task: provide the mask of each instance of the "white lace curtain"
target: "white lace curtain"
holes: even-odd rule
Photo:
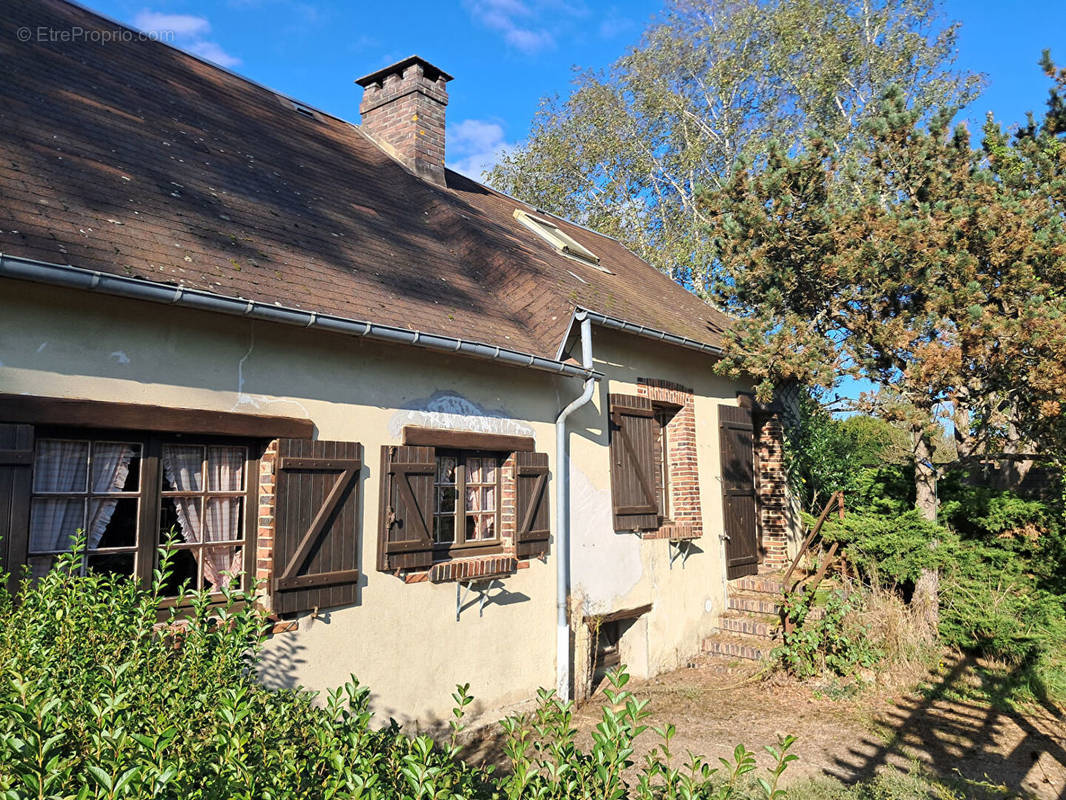
[[[78,494],[82,497],[34,497],[31,510],[29,553],[54,553],[69,550],[73,538],[78,530],[85,530],[89,549],[97,548],[117,507],[118,498],[93,498],[86,517],[90,442],[42,440],[38,445],[34,465],[34,494],[57,493]],[[121,491],[127,482],[134,446],[118,443],[93,443],[92,474],[91,489],[94,494]],[[42,555],[30,559],[33,577],[39,577],[48,572],[55,560],[55,555]]]
[[[203,467],[204,449],[196,446],[163,445],[162,458],[167,488],[180,492],[196,492],[196,496],[172,497],[183,539],[190,544],[233,541],[241,539],[240,514],[242,497],[211,497],[210,492],[240,491],[245,457],[243,448],[223,447],[207,447],[207,499],[203,500]],[[202,559],[204,581],[218,588],[224,581],[223,574],[237,575],[241,572],[243,559],[240,547],[217,547],[194,551]]]

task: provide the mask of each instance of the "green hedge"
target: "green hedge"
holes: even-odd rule
[[[627,674],[612,673],[607,706],[587,751],[577,746],[571,705],[544,691],[534,714],[511,716],[501,724],[508,769],[501,773],[465,764],[458,756],[457,738],[471,697],[466,686],[457,688],[451,736],[446,742],[405,734],[395,722],[375,729],[368,706],[369,691],[354,680],[318,701],[308,691],[267,688],[256,680],[257,660],[265,629],[264,613],[240,594],[230,594],[223,608],[211,608],[205,595],[189,595],[190,613],[160,626],[158,590],[145,590],[125,577],[98,574],[74,575],[81,558],[70,554],[39,582],[24,581],[17,600],[0,589],[0,798],[136,798],[284,800],[303,798],[641,798],[783,797],[776,780],[794,756],[787,754],[790,738],[773,754],[771,768],[757,781],[754,755],[742,747],[718,769],[695,755],[678,764],[670,751],[671,725],[659,732],[662,741],[640,767],[633,766],[633,740],[646,733],[647,704],[626,691]]]

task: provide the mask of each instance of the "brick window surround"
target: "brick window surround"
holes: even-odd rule
[[[642,539],[690,539],[702,536],[703,524],[700,497],[695,424],[694,393],[692,389],[666,380],[642,377],[637,379],[637,394],[656,402],[668,404],[677,408],[666,427],[669,462],[668,466],[671,520],[658,529],[642,533]]]

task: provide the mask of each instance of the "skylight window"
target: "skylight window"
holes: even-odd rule
[[[551,221],[545,217],[532,214],[520,209],[516,209],[513,216],[524,225],[545,240],[558,252],[570,258],[609,274],[613,274],[610,270],[600,265],[600,260],[598,256],[580,244]]]

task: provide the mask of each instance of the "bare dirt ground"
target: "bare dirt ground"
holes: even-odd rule
[[[1066,800],[1066,713],[1049,703],[1027,706],[1024,711],[1011,710],[995,700],[997,687],[981,677],[970,660],[954,656],[928,677],[921,691],[902,692],[889,686],[871,687],[854,696],[832,700],[833,688],[782,680],[742,682],[754,669],[749,665],[705,658],[693,666],[644,681],[632,681],[628,687],[641,698],[650,698],[651,724],[675,723],[678,732],[673,745],[674,753],[697,752],[713,758],[729,755],[736,742],[758,751],[790,732],[799,738],[792,750],[801,758],[787,772],[785,785],[810,778],[832,777],[849,784],[868,778],[883,770],[911,770],[918,762],[940,778],[964,780],[968,785],[987,784],[981,795]],[[598,720],[603,695],[595,697],[578,711],[574,720],[585,739]],[[638,741],[637,760],[657,742],[651,731]],[[765,752],[759,762],[768,763]]]

